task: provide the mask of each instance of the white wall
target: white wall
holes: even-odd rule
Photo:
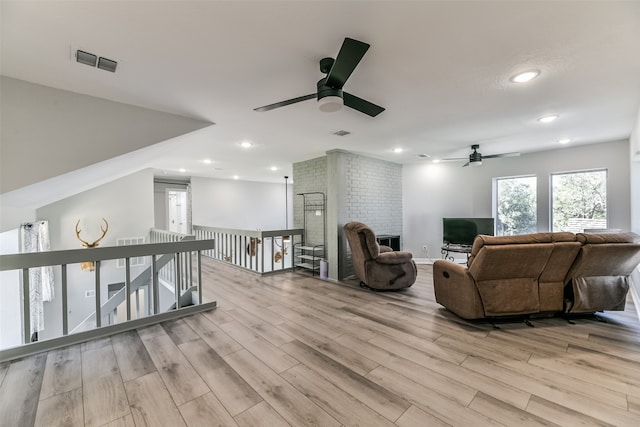
[[[194,225],[250,230],[280,230],[285,228],[285,190],[284,177],[282,184],[265,183],[192,177],[191,181],[192,195],[192,220]],[[291,180],[289,180],[288,196],[289,222],[289,228],[293,223],[292,189]]]
[[[640,234],[640,109],[633,129],[630,138],[630,154],[631,210],[631,230]],[[640,318],[640,266],[637,267],[632,276],[632,279],[630,292],[633,296],[636,309]]]
[[[21,318],[21,305],[20,274],[18,270],[0,272],[0,349],[17,346],[22,343]],[[16,229],[0,233],[0,254],[14,254],[19,252],[19,230]]]
[[[630,172],[631,180],[631,229],[640,235],[640,111],[639,109],[635,124],[630,137]]]
[[[421,164],[405,165],[403,169],[403,204],[404,222],[403,233],[404,249],[410,251],[418,258],[427,257],[421,246],[428,245],[428,258],[441,258],[440,247],[442,243],[442,217],[492,217],[492,178],[522,175],[536,175],[538,179],[537,189],[538,207],[538,231],[549,231],[549,177],[550,173],[600,168],[608,168],[608,208],[609,228],[631,229],[630,201],[629,140],[619,141],[565,148],[557,150],[527,154],[517,157],[485,160],[483,166],[462,168],[460,163],[446,163],[434,164],[426,162]]]
[[[101,219],[105,218],[109,224],[109,231],[99,246],[115,246],[117,238],[142,237],[148,240],[150,228],[154,226],[153,175],[152,169],[147,169],[96,188],[43,207],[37,210],[37,218],[49,221],[51,244],[51,250],[81,249],[81,244],[77,239],[75,233],[75,224],[80,218],[83,239],[92,242],[100,236]],[[85,291],[94,289],[94,273],[80,271],[80,265],[68,265],[68,301],[70,330],[95,310],[94,298],[85,298]],[[56,268],[56,298],[51,303],[45,303],[45,330],[41,335],[45,338],[60,334],[62,330],[61,322],[60,271]],[[107,298],[107,285],[113,283],[124,282],[124,269],[115,269],[115,260],[103,262],[101,266],[101,293],[103,303]],[[132,280],[144,268],[132,268]]]
[[[0,85],[1,143],[0,192],[4,193],[154,144],[210,125],[211,123],[57,89],[2,76]]]

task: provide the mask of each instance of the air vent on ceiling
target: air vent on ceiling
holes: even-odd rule
[[[341,136],[345,136],[350,134],[352,132],[349,132],[344,130],[340,130],[335,132],[334,131],[334,135]]]
[[[76,49],[75,56],[77,62],[93,67],[96,67],[103,70],[113,72],[115,73],[118,63],[117,61],[100,56],[80,49]]]
[[[417,155],[422,158],[430,158],[431,156],[427,154],[423,154],[425,153]]]

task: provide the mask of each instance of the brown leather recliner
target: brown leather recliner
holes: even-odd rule
[[[349,222],[343,227],[351,249],[351,255],[354,272],[364,286],[377,290],[396,290],[412,286],[417,276],[417,269],[410,252],[402,251],[394,251],[388,247],[379,245],[371,228],[360,222]]]

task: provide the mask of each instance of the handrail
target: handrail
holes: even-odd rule
[[[107,260],[164,254],[169,253],[193,251],[200,251],[211,249],[215,242],[211,239],[179,242],[157,243],[123,246],[116,246],[65,250],[30,253],[0,255],[0,271],[4,271],[55,265],[71,264],[83,262]]]
[[[159,243],[180,241],[195,240],[195,234],[186,234],[159,229],[155,228],[150,228],[150,243]]]
[[[153,316],[159,315],[159,280],[157,272],[171,259],[187,258],[188,262],[182,268],[179,262],[175,277],[175,301],[176,311],[180,311],[182,303],[190,289],[194,289],[191,268],[191,261],[194,251],[196,255],[197,287],[198,300],[196,305],[211,307],[215,306],[215,302],[203,304],[202,295],[201,253],[214,247],[216,241],[208,239],[176,242],[144,244],[127,246],[118,246],[84,249],[62,250],[31,253],[0,255],[0,271],[21,270],[22,283],[22,315],[23,347],[32,341],[30,320],[30,280],[29,269],[46,266],[60,266],[62,311],[62,335],[46,341],[55,341],[68,338],[65,342],[70,342],[67,307],[69,287],[67,285],[68,278],[67,269],[68,265],[91,261],[95,262],[95,271],[93,275],[95,295],[95,310],[93,314],[97,328],[101,329],[102,310],[100,274],[102,261],[120,259],[124,258],[126,270],[124,292],[127,305],[127,322],[133,321],[130,317],[130,295],[143,279],[132,281],[130,277],[130,258],[151,256],[151,285],[153,297]],[[11,354],[24,354],[18,349],[11,349]],[[184,275],[180,274],[181,269],[190,270]],[[1,350],[0,356],[7,354],[5,350]],[[96,336],[105,332],[96,332]]]
[[[292,270],[294,265],[293,246],[295,242],[301,240],[303,233],[303,229],[263,230],[249,230],[233,229],[193,225],[193,231],[197,239],[211,239],[216,241],[213,249],[203,252],[204,256],[227,262],[237,267],[261,274],[267,274]]]

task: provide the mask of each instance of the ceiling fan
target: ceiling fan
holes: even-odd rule
[[[320,71],[327,75],[317,82],[317,92],[315,93],[255,108],[254,111],[263,112],[311,99],[317,98],[320,111],[329,112],[336,111],[345,105],[370,116],[375,117],[386,109],[342,90],[343,86],[363,57],[370,45],[366,43],[346,37],[336,58],[324,58],[320,60]]]
[[[521,153],[515,152],[490,155],[484,156],[478,151],[479,147],[478,143],[471,146],[472,151],[469,156],[468,161],[462,166],[465,167],[470,165],[473,166],[481,166],[483,159],[491,158],[506,157],[512,157],[519,156]],[[446,159],[442,159],[442,161],[448,161],[467,160],[466,158],[450,158]]]

